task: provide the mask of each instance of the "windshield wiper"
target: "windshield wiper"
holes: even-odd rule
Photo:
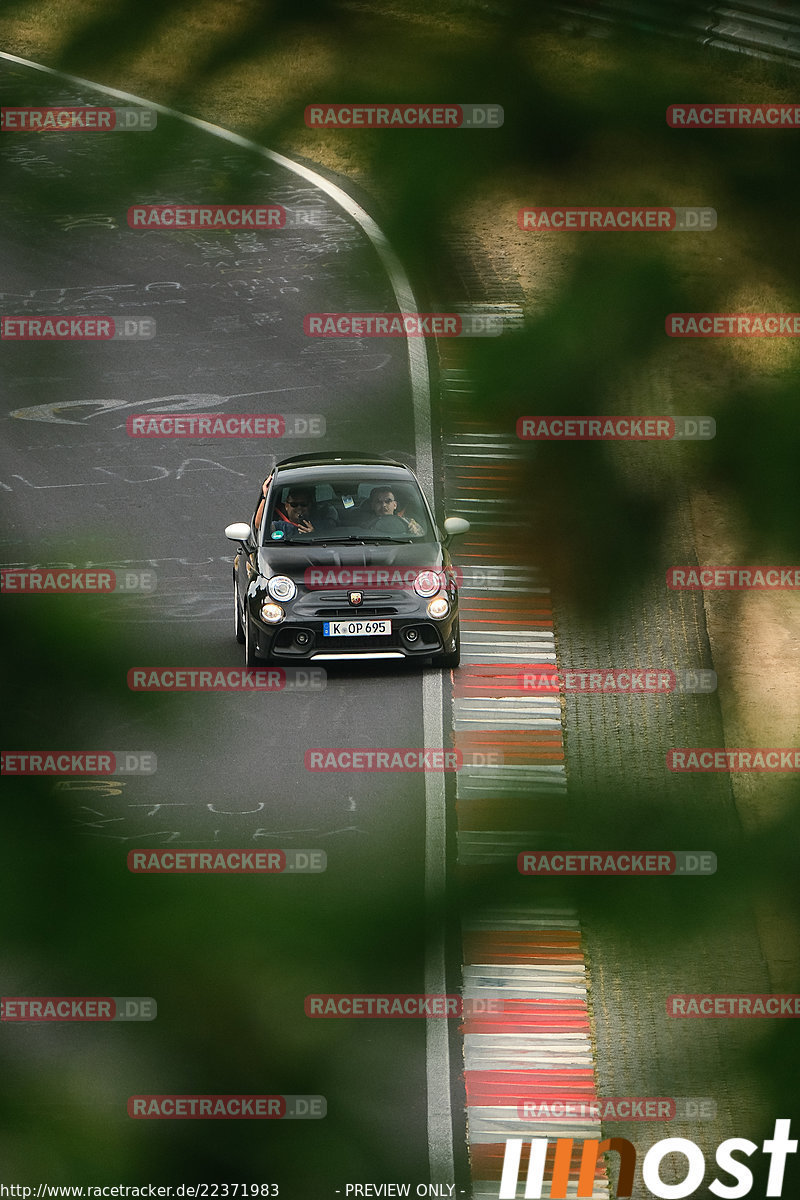
[[[365,540],[357,535],[350,535],[346,536],[320,536],[319,538],[307,539],[303,539],[305,544],[340,543],[361,543]]]
[[[322,537],[318,539],[303,539],[303,544],[383,544],[411,543],[414,539],[408,538],[378,537],[373,536],[349,535],[347,536],[336,536]]]

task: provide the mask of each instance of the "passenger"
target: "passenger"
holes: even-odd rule
[[[400,527],[397,523],[402,522],[404,532],[410,533],[415,536],[420,536],[425,532],[420,524],[413,518],[404,516],[397,511],[397,501],[391,488],[383,487],[374,487],[370,493],[368,505],[372,514],[371,525],[378,525],[390,533],[395,527],[399,531]]]

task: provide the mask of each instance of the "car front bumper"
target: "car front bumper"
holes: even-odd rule
[[[342,597],[312,593],[284,606],[287,617],[278,625],[267,625],[260,617],[260,605],[251,600],[250,614],[257,656],[276,662],[388,659],[436,657],[453,651],[458,627],[458,603],[456,594],[449,595],[450,611],[441,621],[431,618],[427,611],[428,600],[407,593],[373,597],[357,607],[349,606]],[[387,635],[326,636],[323,631],[324,624],[333,620],[391,621],[391,632]]]

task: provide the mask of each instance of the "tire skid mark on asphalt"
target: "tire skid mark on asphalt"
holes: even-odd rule
[[[446,413],[443,457],[448,513],[467,517],[472,527],[459,546],[459,561],[475,569],[496,567],[502,571],[502,584],[471,590],[460,599],[462,665],[453,683],[453,738],[466,763],[495,754],[499,762],[456,772],[457,863],[468,876],[494,864],[516,869],[516,854],[562,827],[567,784],[560,694],[538,695],[525,691],[523,674],[532,664],[556,664],[550,591],[541,573],[519,557],[512,521],[505,520],[499,537],[497,521],[514,510],[519,447],[513,436],[483,432],[462,399],[470,393],[469,376],[456,365],[457,350],[440,344],[442,409]],[[585,963],[577,914],[572,910],[507,905],[472,913],[463,920],[463,998],[473,1002],[463,1023],[468,1143],[474,1200],[496,1200],[508,1137],[524,1139],[517,1194],[523,1194],[527,1169],[526,1138],[601,1138],[600,1120],[595,1116],[534,1117],[523,1105],[588,1104],[597,1099]],[[609,1197],[609,1183],[602,1159],[595,1171],[592,1197]],[[566,1181],[569,1195],[574,1194],[580,1169],[580,1146],[572,1154]],[[547,1151],[545,1178],[552,1177],[554,1146]],[[531,830],[530,812],[535,802],[538,830]]]
[[[376,221],[347,191],[309,167],[228,130],[154,102],[0,51],[0,62],[11,63],[110,97],[148,106],[155,111],[275,163],[312,185],[314,196],[323,193],[358,225],[387,275],[399,312],[418,311],[414,292],[401,261]],[[449,1047],[446,1024],[435,1017],[426,1018],[427,1135],[431,1178],[452,1185],[454,1173]],[[427,495],[434,495],[434,464],[428,351],[421,339],[406,338],[406,355],[411,387],[415,455],[412,466]],[[443,780],[425,772],[425,905],[438,913],[440,896],[444,893],[447,864],[445,787]],[[431,922],[425,948],[425,990],[439,995],[446,990],[445,918]],[[441,674],[425,676],[422,689],[425,746],[441,746],[443,738],[443,684]],[[322,253],[322,247],[313,247],[315,255]]]

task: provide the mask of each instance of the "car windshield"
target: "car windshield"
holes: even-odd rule
[[[277,479],[264,531],[264,542],[342,543],[405,542],[431,541],[435,538],[423,497],[414,478],[401,472],[333,471],[326,472],[316,468],[305,472],[293,471],[287,474],[287,482]]]

